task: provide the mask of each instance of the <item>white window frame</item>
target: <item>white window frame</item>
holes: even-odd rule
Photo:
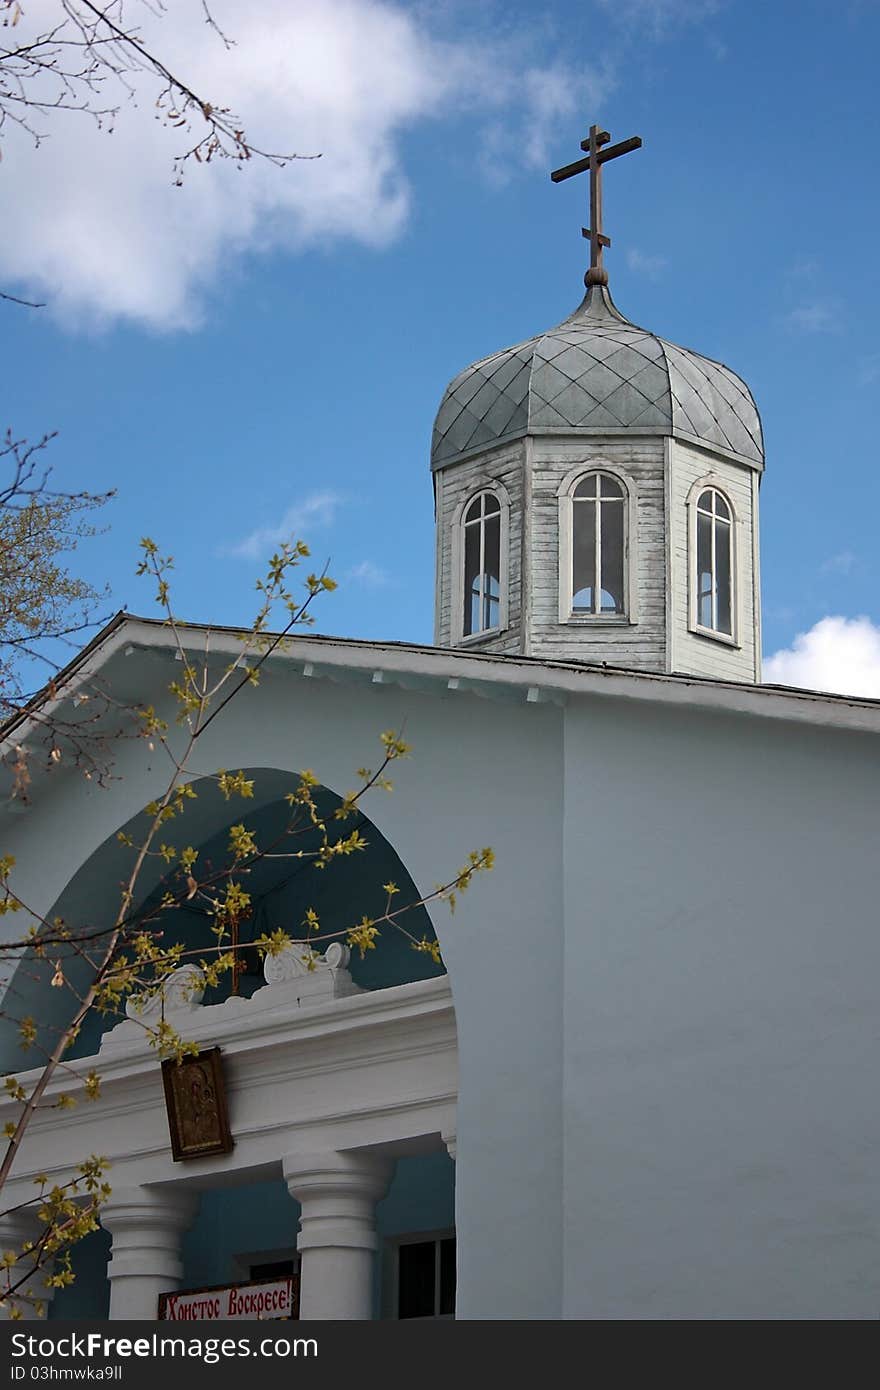
[[[632,626],[638,621],[637,604],[637,492],[633,479],[614,462],[598,458],[581,462],[567,473],[557,491],[559,519],[559,569],[558,586],[560,623],[573,626]],[[624,592],[624,612],[619,614],[593,614],[573,611],[573,547],[574,493],[580,481],[593,474],[604,474],[613,478],[623,488],[624,528],[624,555],[623,570]]]
[[[506,489],[495,480],[487,480],[470,488],[467,498],[457,508],[453,518],[451,555],[452,571],[452,603],[451,626],[453,644],[463,646],[477,645],[498,636],[506,630],[508,625],[509,558],[508,547],[510,503]],[[498,624],[492,628],[469,634],[464,634],[464,566],[465,548],[464,539],[465,517],[472,503],[484,493],[494,497],[500,508],[500,588]]]
[[[740,647],[739,633],[741,629],[738,532],[740,519],[729,489],[725,482],[713,474],[697,481],[690,489],[687,500],[688,516],[688,554],[689,630],[694,634],[733,648]],[[729,508],[730,517],[731,635],[699,623],[699,607],[697,561],[697,520],[699,499],[707,489],[718,493]]]
[[[401,1246],[420,1243],[435,1242],[435,1308],[439,1302],[440,1286],[440,1242],[447,1239],[456,1239],[456,1228],[447,1229],[411,1232],[391,1237],[386,1240],[386,1249],[390,1257],[390,1277],[387,1284],[388,1294],[383,1300],[386,1314],[391,1320],[399,1320],[399,1253]],[[423,1318],[404,1319],[407,1321],[454,1320],[455,1314],[441,1314],[436,1312]]]

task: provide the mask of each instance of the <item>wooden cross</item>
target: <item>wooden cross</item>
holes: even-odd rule
[[[590,129],[588,138],[580,142],[581,149],[587,152],[587,157],[551,172],[551,179],[555,184],[586,171],[590,173],[590,228],[582,228],[582,235],[590,241],[591,250],[590,267],[585,277],[586,286],[608,285],[608,274],[602,262],[603,248],[611,246],[611,240],[602,231],[602,165],[610,160],[642,147],[641,137],[633,137],[604,149],[600,148],[607,145],[611,138],[609,133],[594,125]]]

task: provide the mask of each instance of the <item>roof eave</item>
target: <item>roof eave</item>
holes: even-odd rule
[[[524,428],[499,437],[491,442],[445,456],[431,456],[431,473],[461,464],[527,437],[616,438],[626,437],[631,439],[665,437],[677,439],[723,458],[748,467],[761,474],[764,470],[763,456],[758,459],[741,454],[678,429],[664,426],[634,428],[630,426],[591,428],[571,426],[557,427],[538,427]]]
[[[25,738],[35,712],[39,710],[43,718],[70,696],[101,667],[120,643],[120,635],[130,615],[120,609],[99,632],[39,691],[18,711],[0,724],[0,758],[8,748],[13,734],[18,733],[17,743]]]
[[[422,677],[439,688],[454,677],[464,689],[469,682],[489,694],[489,687],[520,691],[525,699],[533,692],[571,696],[594,695],[679,705],[698,706],[730,712],[880,732],[880,701],[778,686],[740,684],[687,675],[641,672],[606,666],[498,655],[398,642],[379,642],[319,635],[294,636],[270,659],[313,668],[314,674],[375,676],[379,671],[392,680],[397,677]],[[72,677],[78,683],[105,664],[122,644],[173,651],[178,639],[162,620],[118,615],[90,645],[88,662],[84,652]],[[178,633],[182,645],[203,651],[205,634],[211,633],[214,652],[240,654],[242,628],[199,624],[179,624]],[[72,689],[70,679],[65,684],[65,696]]]

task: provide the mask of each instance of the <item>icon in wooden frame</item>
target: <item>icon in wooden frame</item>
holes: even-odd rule
[[[218,1046],[184,1057],[181,1063],[172,1058],[162,1061],[162,1074],[173,1157],[174,1161],[230,1152],[234,1143],[229,1126],[221,1051]]]

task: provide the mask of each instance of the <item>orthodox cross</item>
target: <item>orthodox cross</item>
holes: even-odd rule
[[[588,138],[580,142],[581,149],[587,152],[587,157],[551,172],[551,179],[555,184],[586,171],[590,173],[590,228],[582,228],[582,235],[591,242],[590,267],[585,277],[586,286],[608,285],[608,274],[602,262],[603,248],[611,246],[611,240],[602,231],[602,165],[610,160],[642,147],[641,137],[633,137],[606,148],[611,137],[609,133],[594,125],[590,129]]]

